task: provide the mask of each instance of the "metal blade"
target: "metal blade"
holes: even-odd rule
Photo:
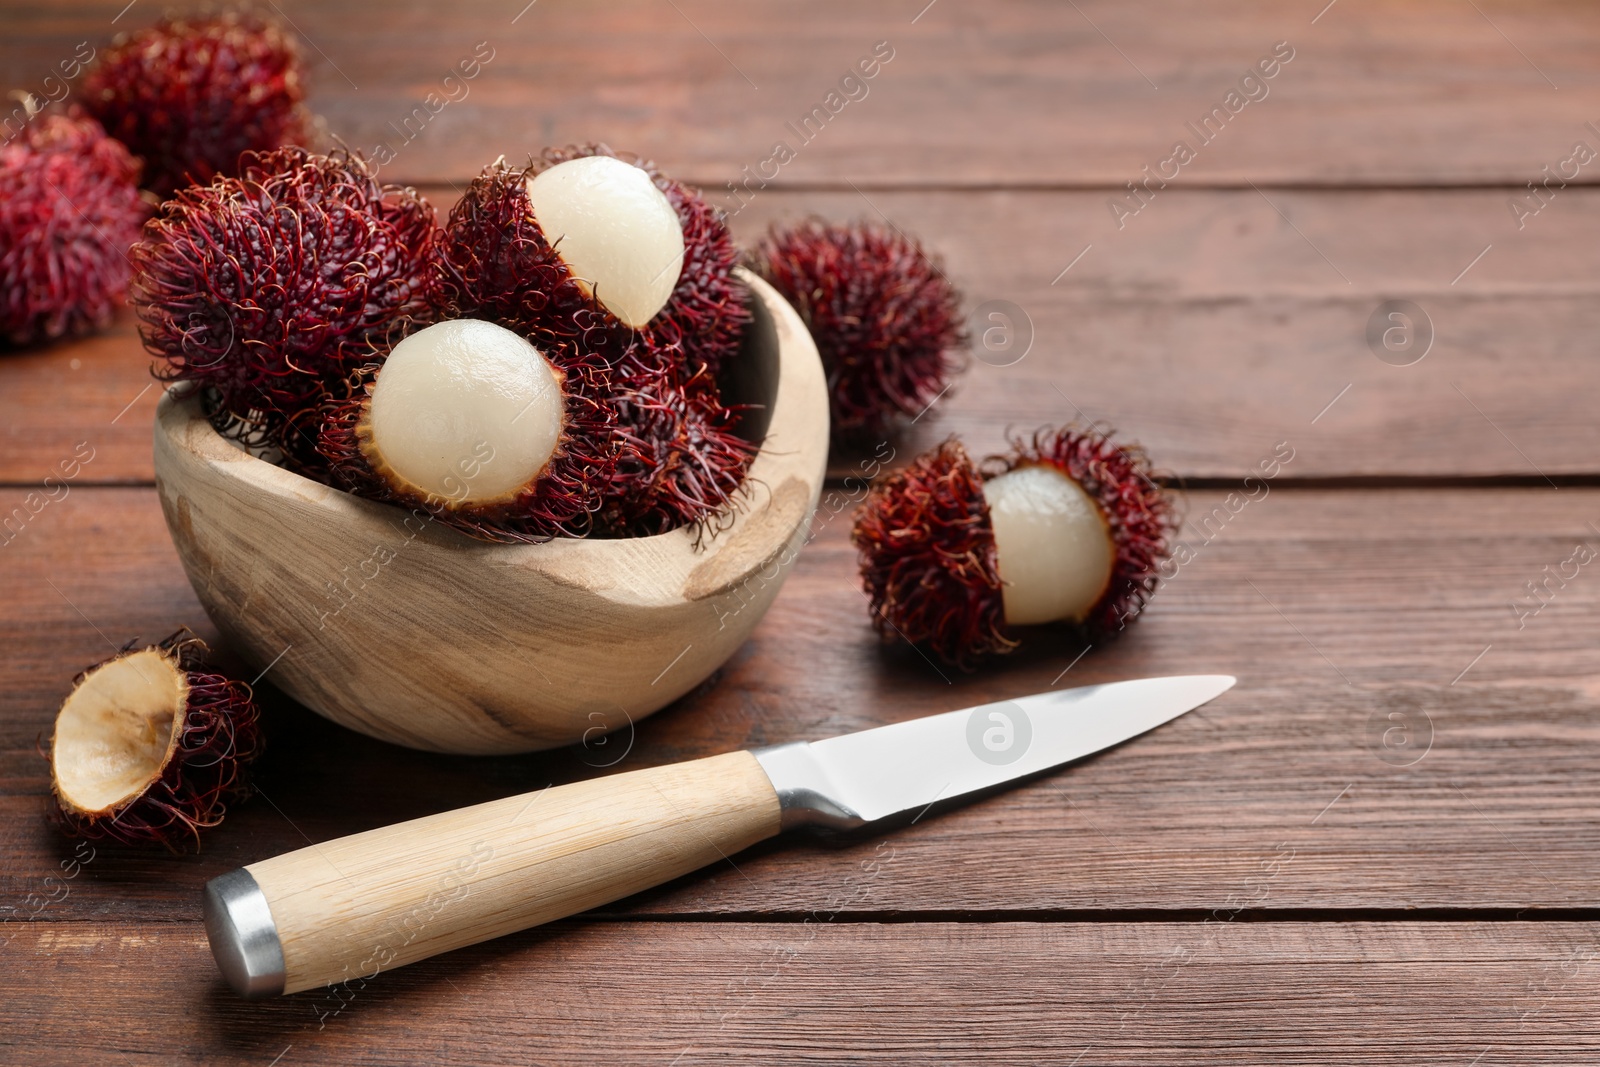
[[[987,790],[1087,756],[1153,729],[1217,697],[1236,683],[1230,675],[1199,675],[1143,679],[1036,694],[844,735],[817,742],[775,746],[755,752],[784,803],[785,826],[813,823],[843,829],[926,808],[933,803]]]

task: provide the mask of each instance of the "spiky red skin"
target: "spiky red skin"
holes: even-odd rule
[[[371,461],[376,453],[367,418],[371,390],[381,372],[382,364],[372,363],[351,375],[344,386],[326,396],[319,421],[318,449],[326,463],[331,483],[361,497],[425,512],[441,524],[481,540],[502,543],[542,542],[558,536],[584,537],[592,530],[603,492],[615,471],[620,445],[616,432],[617,410],[603,364],[571,347],[546,345],[542,350],[559,377],[564,400],[563,425],[557,450],[538,478],[511,499],[474,505],[416,493],[408,487],[392,484]]]
[[[177,747],[160,776],[145,792],[109,816],[97,818],[56,806],[54,813],[58,825],[71,836],[138,846],[158,843],[176,852],[190,842],[198,849],[200,832],[220,824],[230,803],[248,798],[252,792],[247,770],[264,749],[259,710],[249,685],[203,669],[206,651],[205,644],[181,631],[157,645],[185,671],[189,689],[184,721]],[[121,650],[124,655],[135,648],[132,642]],[[80,681],[93,667],[78,675]]]
[[[1029,438],[1013,438],[1011,450],[975,466],[954,437],[874,486],[858,511],[852,537],[860,555],[860,572],[878,630],[887,637],[897,634],[964,670],[989,657],[1012,651],[1020,643],[1017,631],[1004,620],[1003,590],[990,514],[983,491],[984,481],[1023,466],[1050,464],[1074,480],[1100,507],[1116,551],[1109,586],[1078,627],[1090,641],[1117,633],[1140,614],[1157,584],[1159,567],[1169,554],[1175,522],[1171,496],[1154,481],[1148,460],[1138,446],[1122,446],[1097,429],[1043,428]]]
[[[856,513],[852,534],[875,628],[887,639],[897,636],[926,649],[947,663],[969,670],[987,656],[1011,651],[1016,645],[1005,623],[993,532],[979,471],[958,439],[952,437],[873,486]]]
[[[305,107],[304,68],[294,39],[277,24],[247,13],[232,12],[198,19],[170,17],[116,41],[85,74],[80,94],[86,106],[116,138],[145,160],[147,188],[163,197],[186,185],[239,174],[241,152],[266,151],[308,140],[310,121]]]
[[[605,145],[590,145],[547,150],[527,167],[510,167],[500,161],[484,170],[453,209],[445,228],[440,259],[440,301],[444,318],[474,317],[493,321],[537,341],[540,337],[571,341],[614,362],[629,352],[638,360],[664,366],[674,358],[716,369],[735,353],[750,317],[745,289],[732,275],[738,256],[722,212],[706,203],[696,192],[663,175],[649,162],[619,155]],[[619,322],[574,280],[534,218],[526,193],[526,181],[559,163],[594,155],[617,157],[646,171],[678,213],[685,244],[685,256],[677,285],[664,308],[638,331]]]
[[[774,227],[750,254],[750,266],[787,298],[801,316],[816,343],[828,377],[833,428],[837,437],[854,438],[888,433],[900,418],[917,416],[942,395],[963,364],[959,352],[966,342],[960,311],[960,295],[919,242],[896,231],[865,222],[834,225],[814,218],[788,228]]]
[[[758,448],[738,434],[739,412],[723,405],[709,370],[703,365],[688,378],[669,372],[658,373],[620,395],[618,437],[622,443],[616,471],[609,485],[600,518],[602,532],[612,536],[646,536],[694,525],[700,538],[713,537],[731,522],[745,475]]]
[[[135,267],[133,294],[146,347],[161,360],[154,373],[166,381],[191,381],[215,391],[220,412],[236,417],[235,436],[259,435],[280,446],[298,465],[314,464],[315,443],[301,433],[281,434],[319,403],[322,392],[387,347],[390,340],[430,315],[437,228],[433,207],[414,190],[379,185],[362,159],[340,150],[325,156],[290,147],[244,157],[240,175],[185,189],[163,204],[130,254]]]
[[[0,147],[0,340],[13,345],[28,345],[105,328],[124,299],[129,281],[127,250],[136,240],[149,211],[138,191],[139,164],[120,143],[108,137],[97,122],[73,108],[66,112],[47,111],[34,115],[15,137]]]

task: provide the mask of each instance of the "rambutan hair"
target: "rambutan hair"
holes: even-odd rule
[[[326,465],[331,484],[368,499],[422,510],[442,524],[480,540],[502,543],[542,542],[558,536],[584,537],[591,531],[606,486],[614,476],[621,444],[616,432],[617,411],[603,362],[571,345],[547,342],[541,348],[560,384],[563,397],[563,423],[557,449],[537,478],[521,492],[506,500],[466,506],[440,496],[421,495],[398,489],[384,473],[382,459],[374,445],[369,417],[371,391],[383,366],[375,362],[358,369],[325,396],[319,419],[318,450]]]
[[[304,68],[295,40],[276,23],[247,12],[229,12],[201,18],[167,17],[152,26],[118,38],[87,71],[80,92],[86,105],[111,133],[145,161],[147,187],[163,197],[188,184],[241,173],[240,153],[306,143],[311,121],[305,106]]]
[[[981,468],[985,479],[1028,465],[1052,465],[1076,482],[1099,505],[1108,526],[1116,552],[1111,578],[1104,595],[1086,617],[1083,626],[1087,633],[1104,635],[1118,631],[1140,614],[1158,585],[1160,565],[1169,557],[1177,519],[1170,494],[1157,483],[1150,461],[1140,445],[1115,443],[1108,429],[1072,426],[1040,429],[1030,436],[1012,436],[1010,451],[986,458]]]
[[[229,804],[245,799],[252,793],[247,768],[264,750],[259,711],[249,685],[204,669],[207,647],[185,629],[152,646],[186,680],[185,701],[173,744],[157,777],[137,795],[108,811],[83,811],[63,795],[58,766],[52,772],[56,800],[53,816],[59,827],[70,836],[114,841],[131,845],[161,844],[177,852],[185,842],[198,846],[200,832],[220,824]],[[96,671],[135,652],[136,642],[130,642],[114,657],[83,671],[74,680],[75,694]],[[52,763],[65,758],[56,739],[52,745]]]
[[[759,448],[738,434],[740,412],[723,404],[708,368],[703,363],[687,376],[661,370],[619,393],[617,434],[621,445],[616,470],[608,486],[601,518],[601,529],[611,536],[646,536],[694,525],[701,540],[718,534],[734,519],[745,474]]]
[[[723,214],[689,188],[661,174],[652,163],[616,153],[605,145],[593,144],[548,150],[524,167],[510,167],[502,160],[484,169],[449,214],[441,247],[439,297],[443,318],[479,317],[522,333],[536,342],[545,337],[572,342],[615,363],[627,352],[640,364],[660,369],[676,358],[716,369],[737,351],[743,331],[751,319],[746,290],[731,274],[739,259]],[[615,157],[645,170],[678,214],[686,249],[679,279],[666,305],[645,327],[635,330],[621,323],[578,285],[532,215],[526,182],[554,165],[595,155]]]
[[[0,146],[0,340],[15,345],[27,345],[90,332],[107,326],[126,295],[130,271],[127,251],[137,238],[149,210],[138,190],[139,165],[122,144],[108,137],[98,123],[75,108],[35,112],[30,100],[26,125],[8,142]]]
[[[314,442],[300,432],[284,435],[285,427],[301,427],[323,392],[430,315],[437,228],[432,206],[412,189],[379,185],[364,160],[342,149],[326,156],[290,147],[243,156],[239,175],[184,189],[164,203],[131,253],[135,269],[133,295],[146,347],[163,362],[154,372],[163,381],[192,381],[214,392],[217,429],[243,440],[266,439],[302,465],[314,462]]]
[[[852,534],[875,626],[883,636],[898,635],[965,670],[987,657],[1012,651],[1019,643],[1015,629],[1005,622],[1004,597],[992,521],[984,490],[985,481],[1025,466],[1051,465],[1078,484],[1100,507],[1115,552],[1110,579],[1100,599],[1087,610],[1077,630],[1090,640],[1120,631],[1142,611],[1158,584],[1160,564],[1168,557],[1176,523],[1172,500],[1156,481],[1145,453],[1137,445],[1119,445],[1097,427],[1042,428],[1030,437],[1013,437],[1010,450],[975,465],[954,437],[872,486],[857,513]]]
[[[859,553],[860,574],[870,602],[873,625],[884,638],[897,636],[929,650],[946,662],[968,670],[986,656],[1011,651],[1016,645],[1005,624],[1001,580],[996,559],[995,540],[978,468],[954,436],[872,486],[856,514],[851,538]]]
[[[959,310],[960,296],[937,263],[916,239],[873,223],[830,224],[817,218],[788,227],[775,226],[748,256],[751,267],[790,301],[807,325],[821,355],[830,388],[832,423],[836,437],[853,438],[889,432],[898,418],[918,416],[945,393],[953,376],[965,366],[959,352],[967,342]]]

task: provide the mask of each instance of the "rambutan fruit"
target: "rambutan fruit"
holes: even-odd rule
[[[573,341],[613,362],[631,349],[637,359],[663,366],[672,357],[715,368],[734,351],[750,317],[743,288],[732,276],[737,257],[722,214],[686,187],[662,175],[646,162],[625,160],[603,145],[550,150],[528,167],[510,168],[502,161],[486,168],[451,212],[442,242],[440,298],[447,317],[481,317],[528,335]]]
[[[133,296],[147,349],[166,363],[155,372],[164,381],[194,381],[214,394],[214,422],[220,430],[250,443],[276,443],[294,463],[314,463],[314,441],[300,430],[327,387],[337,384],[430,311],[437,228],[432,206],[413,190],[379,185],[361,157],[339,150],[324,156],[288,147],[243,157],[239,175],[184,189],[161,206],[131,254],[135,269]]]
[[[616,459],[615,410],[603,400],[607,390],[599,365],[568,347],[538,348],[514,331],[483,320],[459,319],[432,324],[398,342],[381,364],[373,364],[351,377],[349,388],[324,409],[319,446],[336,484],[368,498],[419,508],[464,532],[493,541],[531,541],[586,533]]]
[[[702,364],[686,381],[671,371],[658,372],[620,396],[617,435],[621,443],[616,470],[609,484],[601,516],[602,529],[613,535],[648,536],[695,524],[701,537],[714,536],[731,520],[743,478],[758,448],[739,434],[740,412],[724,405],[708,368]]]
[[[131,642],[118,655],[81,673],[57,715],[50,756],[57,822],[72,836],[134,844],[160,843],[173,849],[221,822],[229,803],[249,796],[247,768],[263,749],[258,710],[248,685],[204,669],[205,645],[181,630],[157,645],[136,650]]]
[[[876,628],[886,636],[899,635],[930,650],[948,663],[968,669],[987,656],[1012,651],[1019,643],[1015,628],[1048,623],[1074,624],[1089,640],[1116,632],[1139,615],[1153,591],[1175,527],[1171,497],[1152,479],[1149,462],[1138,446],[1121,446],[1096,429],[1044,428],[1028,439],[1015,438],[1010,451],[975,465],[954,437],[872,487],[857,513],[852,536]]]
[[[836,225],[813,219],[787,228],[774,227],[749,255],[750,266],[789,300],[806,324],[817,345],[828,378],[834,436],[847,439],[887,433],[901,417],[917,417],[945,393],[952,378],[965,365],[959,353],[967,341],[959,311],[960,295],[918,240],[868,222]]]
[[[0,146],[0,340],[24,346],[106,327],[125,296],[129,277],[128,252],[149,212],[138,191],[139,164],[120,143],[106,136],[100,125],[77,110],[36,112],[30,100],[28,121],[14,138]]]
[[[145,161],[146,186],[162,198],[183,186],[241,173],[240,153],[305,144],[311,123],[305,107],[304,67],[294,39],[276,23],[242,11],[200,18],[168,17],[150,27],[118,38],[84,76],[80,96],[106,129]]]

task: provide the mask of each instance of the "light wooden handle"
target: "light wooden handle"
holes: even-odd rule
[[[674,765],[609,776],[442,813],[316,845],[248,866],[270,909],[283,958],[284,993],[356,979],[598,906],[682,875],[778,833],[780,802],[761,766],[749,752],[736,752]]]

